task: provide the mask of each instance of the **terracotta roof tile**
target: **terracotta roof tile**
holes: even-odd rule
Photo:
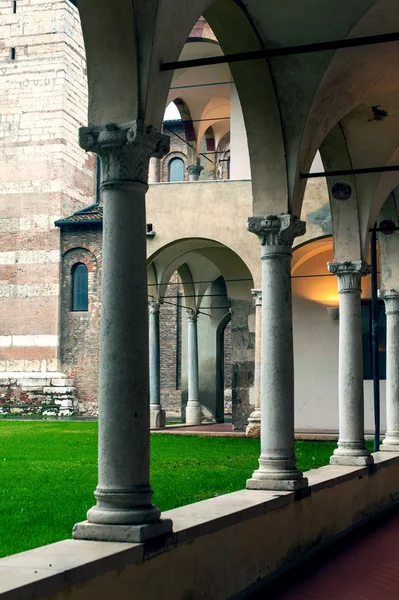
[[[101,223],[103,219],[103,207],[99,205],[95,204],[83,209],[76,212],[72,215],[68,217],[64,217],[56,221],[55,220],[55,225],[59,227],[65,225],[77,225],[85,223]]]

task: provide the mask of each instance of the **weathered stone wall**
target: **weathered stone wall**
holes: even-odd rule
[[[6,415],[40,417],[63,417],[76,415],[78,411],[78,405],[74,380],[64,378],[55,372],[53,377],[46,377],[39,373],[32,373],[30,379],[24,374],[11,374],[7,377],[0,377],[0,415]]]
[[[231,300],[231,350],[232,372],[232,417],[235,430],[245,430],[249,416],[253,410],[254,362],[255,338],[255,331],[250,328],[250,316],[254,315],[255,309],[252,301],[237,301]]]
[[[160,340],[161,372],[161,399],[162,405],[166,412],[167,417],[180,417],[181,413],[181,397],[180,384],[181,378],[180,374],[181,366],[181,354],[182,350],[181,343],[182,311],[181,305],[183,304],[182,298],[176,298],[179,294],[180,287],[179,284],[180,279],[176,271],[171,278],[167,290],[165,301],[161,306],[160,317]]]
[[[60,233],[54,226],[55,219],[90,203],[93,190],[92,160],[77,145],[77,128],[86,122],[87,98],[84,49],[77,9],[67,0],[18,0],[15,15],[12,1],[0,2],[0,33],[2,40],[0,55],[2,74],[0,81],[0,147],[2,158],[0,167],[0,372],[54,372],[59,370],[59,299]]]
[[[61,235],[62,262],[61,269],[61,300],[60,307],[61,362],[63,371],[69,377],[74,379],[77,388],[78,410],[81,415],[93,416],[97,414],[98,393],[99,341],[101,297],[102,239],[102,225],[91,224],[89,227],[84,225],[63,227]],[[71,311],[71,270],[76,263],[84,263],[88,269],[88,311]]]

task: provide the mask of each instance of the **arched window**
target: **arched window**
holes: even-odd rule
[[[71,311],[88,311],[88,270],[86,265],[82,263],[78,263],[72,266],[71,275],[72,292],[71,297]]]
[[[173,182],[184,181],[184,161],[180,158],[177,157],[172,159],[169,163],[169,182]]]

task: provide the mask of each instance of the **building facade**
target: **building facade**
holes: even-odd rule
[[[19,0],[15,14],[8,4],[2,6],[2,25],[6,42],[2,51],[4,67],[0,141],[3,151],[0,197],[2,238],[0,304],[3,316],[0,338],[0,411],[4,414],[96,417],[97,411],[102,260],[103,207],[99,191],[100,174],[93,154],[87,154],[78,146],[75,130],[86,122],[87,104],[86,62],[78,10],[69,0],[41,2]],[[242,111],[230,69],[224,65],[207,67],[199,73],[176,71],[167,97],[181,117],[164,120],[164,133],[170,137],[170,148],[164,157],[150,160],[147,215],[148,297],[160,303],[160,399],[168,419],[183,419],[189,398],[187,309],[198,311],[198,348],[199,392],[203,419],[221,421],[232,418],[235,427],[243,430],[252,414],[259,434],[259,378],[256,374],[260,361],[260,301],[255,290],[260,289],[260,268],[256,240],[248,237],[243,223],[251,210],[252,195],[249,151]],[[327,188],[323,180],[309,180],[301,216],[307,221],[307,233],[295,241],[292,277],[293,284],[296,408],[296,427],[301,430],[338,430],[338,404],[334,385],[338,376],[338,321],[327,317],[339,303],[334,276],[328,277],[327,262],[332,260],[332,220]],[[373,404],[370,358],[370,277],[363,287],[363,306],[366,430],[373,428]],[[220,46],[205,19],[200,18],[182,52],[182,57],[220,55]],[[384,314],[382,310],[380,344],[384,364]],[[75,293],[87,295],[83,305],[76,303]],[[312,169],[323,169],[318,156]],[[382,403],[385,399],[385,381],[381,381]]]

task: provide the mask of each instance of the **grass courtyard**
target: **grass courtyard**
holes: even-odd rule
[[[93,492],[97,482],[97,422],[25,422],[0,420],[0,557],[15,553],[70,537],[73,524],[85,519],[86,510],[94,504]],[[151,483],[155,491],[154,501],[163,511],[243,488],[246,480],[256,467],[259,454],[259,440],[240,438],[211,438],[153,434],[151,440]],[[296,451],[299,469],[307,470],[327,464],[336,444],[328,442],[296,442]]]

